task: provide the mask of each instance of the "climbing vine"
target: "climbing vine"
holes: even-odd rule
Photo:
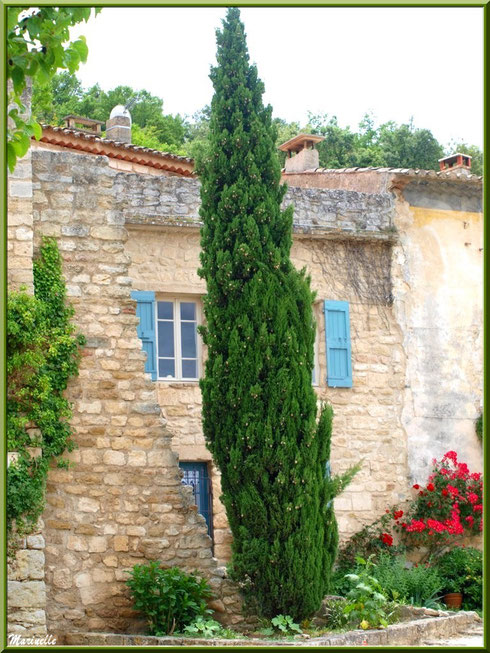
[[[73,450],[72,431],[70,426],[71,406],[63,394],[71,377],[78,374],[80,351],[85,342],[84,336],[77,333],[71,321],[74,314],[74,308],[66,303],[66,288],[62,273],[61,260],[56,241],[51,238],[44,238],[39,256],[34,263],[34,297],[23,290],[8,293],[7,314],[7,443],[9,452],[16,452],[7,472],[7,527],[10,534],[14,527],[18,535],[32,530],[44,508],[44,493],[48,469],[54,459],[60,467],[66,464],[58,458],[65,452]]]

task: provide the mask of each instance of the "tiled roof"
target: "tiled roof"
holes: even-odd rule
[[[394,175],[405,175],[410,177],[451,180],[458,179],[462,181],[470,181],[474,183],[481,183],[484,177],[462,171],[460,172],[443,170],[441,171],[406,168],[380,167],[367,167],[365,168],[357,167],[351,168],[338,168],[334,169],[318,168],[297,172],[286,173],[283,167],[282,172],[286,174],[321,174],[325,173],[332,174],[360,173],[367,172],[388,173]]]
[[[58,127],[42,124],[43,133],[41,141],[96,154],[104,154],[108,156],[179,173],[185,176],[193,176],[193,166],[194,162],[192,158],[144,147],[103,138],[97,134],[91,134],[84,131],[76,130],[64,127]]]

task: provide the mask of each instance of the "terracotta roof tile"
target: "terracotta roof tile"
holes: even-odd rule
[[[333,169],[325,168],[317,168],[299,172],[286,173],[284,167],[281,171],[287,175],[316,174],[346,174],[370,172],[385,173],[389,173],[398,175],[427,177],[437,179],[452,180],[456,179],[474,182],[472,183],[482,182],[484,177],[465,172],[447,171],[445,170],[441,171],[405,168],[383,167],[368,167],[364,168],[337,168]]]

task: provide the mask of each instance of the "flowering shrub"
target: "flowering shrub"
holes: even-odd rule
[[[440,461],[433,459],[433,468],[425,488],[416,483],[413,487],[416,494],[405,516],[405,521],[401,521],[393,515],[398,531],[407,534],[414,544],[431,545],[431,539],[436,543],[446,542],[456,536],[478,534],[482,529],[482,504],[483,482],[481,473],[471,473],[466,463],[459,462],[455,451],[448,451]]]

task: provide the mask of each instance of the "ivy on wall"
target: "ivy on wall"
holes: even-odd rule
[[[62,274],[61,259],[55,238],[44,238],[39,256],[34,263],[34,296],[27,294],[24,290],[9,292],[7,307],[7,440],[8,450],[16,453],[16,458],[9,466],[7,473],[7,527],[10,534],[15,526],[17,534],[25,534],[32,530],[44,508],[44,493],[48,470],[55,459],[59,467],[67,465],[59,457],[66,451],[72,451],[75,445],[71,438],[72,432],[69,422],[71,415],[71,405],[63,395],[70,378],[78,374],[81,347],[85,344],[85,337],[77,332],[71,321],[74,314],[74,308],[66,303],[66,288]]]

